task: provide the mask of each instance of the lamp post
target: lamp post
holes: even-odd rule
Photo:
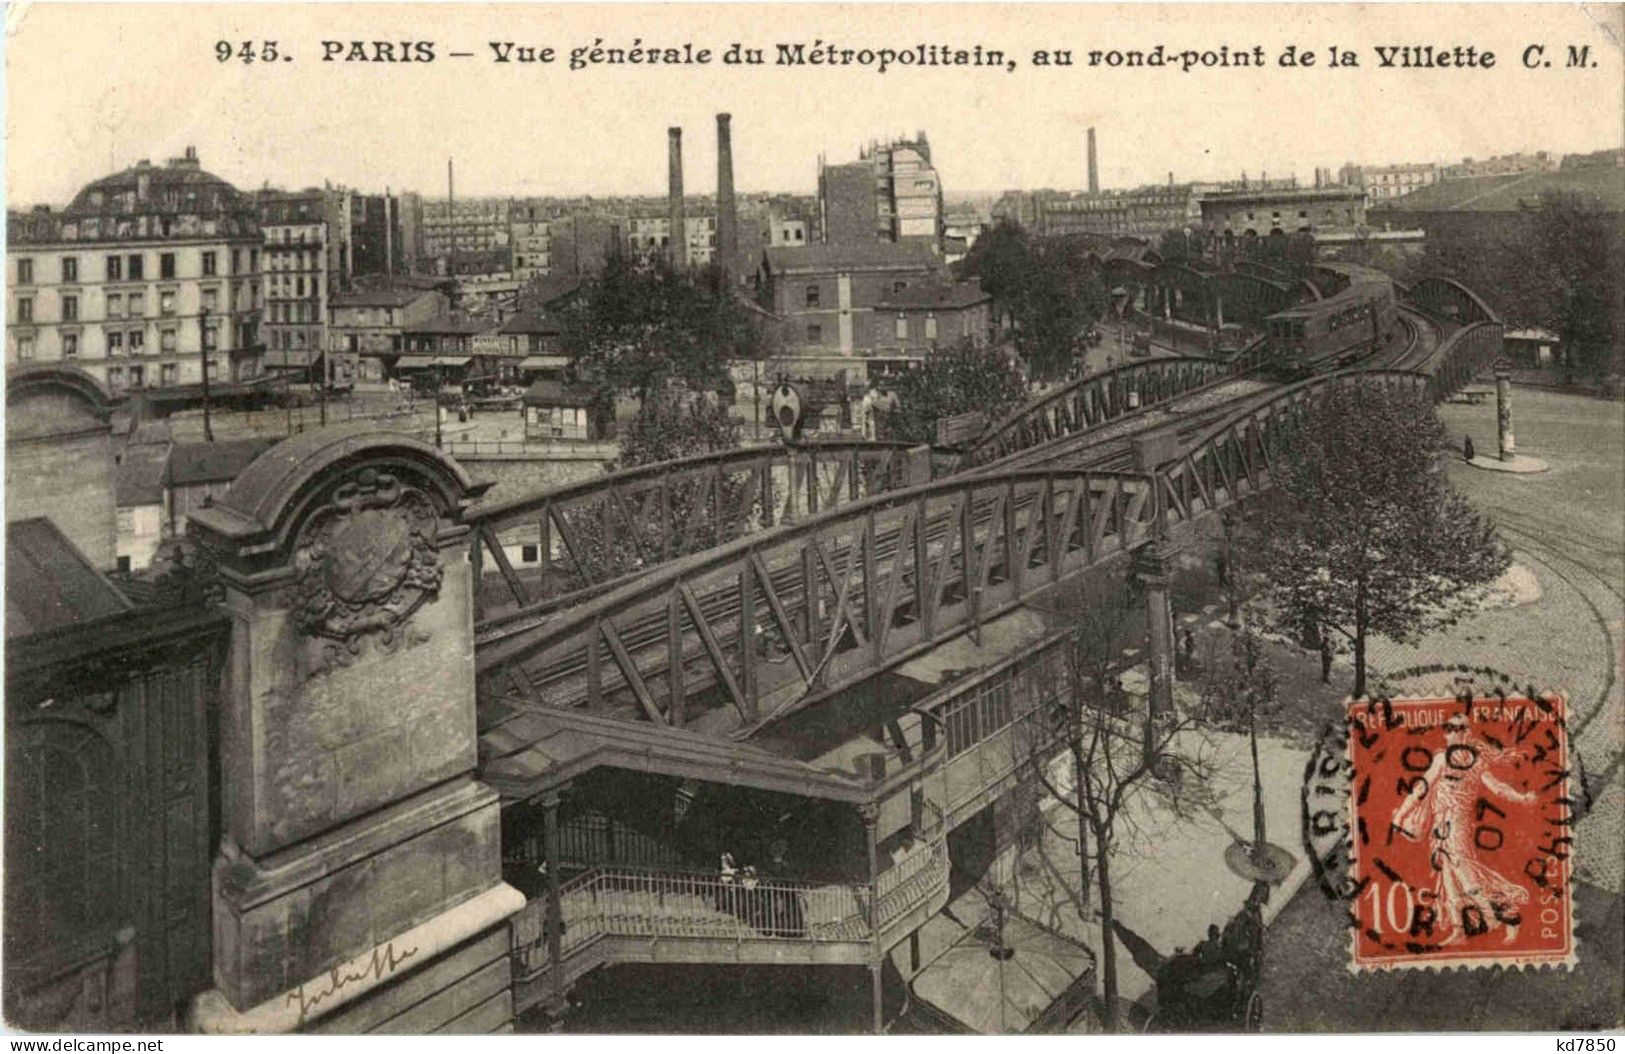
[[[442,383],[441,368],[437,363],[435,367],[434,380],[433,410],[435,423],[435,445],[437,450],[442,449],[442,430],[441,419],[442,415],[441,396],[441,389]]]
[[[214,438],[212,432],[210,384],[211,348],[210,330],[208,324],[209,312],[207,307],[200,309],[199,316],[201,373],[202,377],[201,384],[205,441],[212,442]]]

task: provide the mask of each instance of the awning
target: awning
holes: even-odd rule
[[[518,369],[523,370],[563,369],[569,365],[570,358],[562,356],[532,356],[524,358],[518,365]]]
[[[440,367],[465,367],[471,362],[471,356],[438,356],[433,359],[433,365]]]
[[[403,355],[396,361],[394,369],[399,370],[428,369],[437,365],[435,356],[419,355]]]

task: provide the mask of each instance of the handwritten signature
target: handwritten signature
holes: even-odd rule
[[[405,962],[419,953],[416,947],[397,953],[392,941],[381,948],[375,948],[368,962],[358,971],[346,970],[337,965],[329,971],[326,988],[307,996],[306,985],[302,984],[284,998],[289,1002],[297,1000],[299,1006],[299,1022],[303,1024],[313,1010],[352,984],[370,979],[380,980],[396,971]]]

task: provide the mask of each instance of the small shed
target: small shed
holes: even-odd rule
[[[526,440],[566,439],[571,440],[596,440],[604,437],[594,420],[591,411],[597,393],[588,386],[546,379],[533,382],[522,396]]]

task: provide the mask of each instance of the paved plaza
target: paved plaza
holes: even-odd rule
[[[1619,403],[1517,388],[1514,395],[1518,450],[1547,461],[1551,471],[1525,476],[1480,472],[1455,460],[1449,468],[1451,483],[1494,517],[1514,559],[1520,587],[1471,618],[1409,646],[1381,640],[1371,650],[1374,670],[1390,674],[1437,662],[1489,667],[1565,694],[1570,702],[1570,729],[1591,805],[1576,830],[1575,893],[1578,965],[1573,972],[1493,969],[1353,976],[1346,971],[1348,945],[1344,906],[1327,899],[1312,883],[1299,892],[1268,932],[1264,993],[1266,1031],[1458,1029],[1467,1021],[1482,1029],[1619,1027],[1625,983],[1621,965],[1625,936],[1621,926],[1622,806],[1621,640],[1625,638],[1625,605],[1620,592],[1625,535],[1618,513],[1625,499],[1625,446]],[[1453,437],[1470,433],[1481,450],[1495,443],[1494,407],[1447,405],[1441,413]],[[1397,678],[1395,687],[1409,694],[1450,693],[1450,673]],[[1386,1007],[1381,1016],[1367,1013],[1370,1006]],[[1348,673],[1340,664],[1333,681]]]

